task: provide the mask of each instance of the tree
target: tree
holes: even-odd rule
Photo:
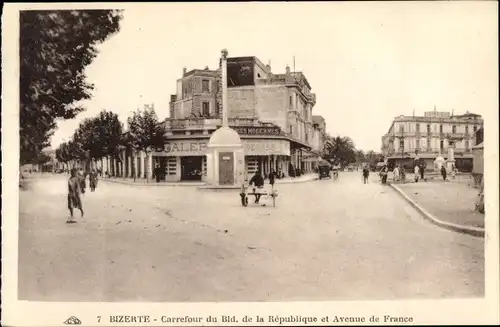
[[[365,162],[365,154],[363,150],[356,150],[355,155],[355,159],[357,164],[361,164]]]
[[[55,152],[56,159],[60,162],[64,164],[68,164],[72,159],[69,151],[68,144],[64,142],[59,145]]]
[[[326,146],[329,158],[337,161],[344,166],[345,165],[356,161],[355,152],[355,147],[354,143],[351,138],[338,136],[333,138],[329,137],[326,141]]]
[[[123,125],[120,121],[117,114],[110,111],[102,110],[98,117],[98,128],[99,138],[101,141],[101,151],[104,156],[110,156],[121,161],[120,155],[119,154],[122,149],[124,141],[122,138],[123,130]]]
[[[91,98],[91,93],[93,85],[86,82],[85,68],[91,63],[98,53],[97,46],[119,30],[119,23],[122,17],[121,11],[113,10],[62,10],[44,11],[22,11],[20,15],[20,160],[22,164],[32,161],[43,148],[47,147],[56,125],[56,119],[71,119],[84,110],[81,106],[75,105],[79,101]]]
[[[144,110],[137,109],[132,116],[128,118],[129,132],[129,143],[131,146],[133,151],[144,151],[148,159],[154,148],[163,148],[164,144],[164,126],[159,121],[153,106],[146,106]],[[147,160],[146,169],[146,176],[148,176],[151,168],[149,165],[149,160]]]

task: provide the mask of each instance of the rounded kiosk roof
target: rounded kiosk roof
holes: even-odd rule
[[[234,130],[226,126],[222,126],[214,132],[211,136],[207,146],[211,147],[217,146],[241,145],[242,143],[239,134]]]

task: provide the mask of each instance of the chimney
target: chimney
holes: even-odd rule
[[[290,68],[287,64],[286,69],[286,74],[289,75],[290,73]]]
[[[187,72],[187,68],[185,66],[183,69],[183,76],[185,76]]]

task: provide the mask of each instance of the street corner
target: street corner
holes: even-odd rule
[[[426,219],[436,225],[450,230],[478,237],[484,237],[485,233],[484,222],[484,215],[475,211],[474,207],[477,195],[477,192],[469,189],[465,189],[463,185],[448,187],[447,191],[433,187],[435,184],[413,183],[411,184],[391,184],[391,187],[422,215]]]

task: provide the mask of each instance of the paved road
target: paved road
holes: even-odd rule
[[[86,216],[76,224],[65,224],[68,213],[66,207],[66,179],[62,176],[44,178],[32,181],[30,190],[20,192],[20,234],[19,299],[46,301],[279,301],[302,300],[383,300],[390,299],[474,297],[484,295],[484,243],[482,239],[445,230],[426,222],[390,188],[379,184],[375,175],[367,185],[362,185],[360,174],[344,172],[337,181],[325,180],[306,183],[280,185],[277,207],[241,207],[238,195],[233,193],[200,191],[193,187],[143,187],[101,182],[96,192],[84,194]]]

